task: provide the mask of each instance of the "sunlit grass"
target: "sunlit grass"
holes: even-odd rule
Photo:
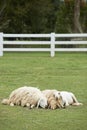
[[[41,90],[46,89],[54,89],[71,91],[75,94],[79,101],[83,103],[84,104],[83,106],[75,107],[71,106],[65,109],[50,110],[38,109],[34,108],[36,109],[31,110],[17,106],[13,107],[2,105],[0,102],[0,130],[53,130],[83,130],[81,129],[86,130],[87,128],[87,87],[86,89],[87,83],[87,53],[57,53],[55,57],[51,58],[49,54],[50,53],[4,53],[4,57],[0,57],[0,101],[4,98],[8,97],[11,91],[17,88],[25,85],[30,86],[34,86],[40,88]]]

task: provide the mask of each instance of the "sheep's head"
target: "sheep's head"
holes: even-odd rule
[[[49,108],[54,110],[55,109],[57,108],[57,101],[55,97],[53,96],[51,96],[48,100],[48,106]]]
[[[40,107],[45,108],[46,108],[48,104],[47,103],[47,98],[43,96],[39,99],[37,106],[37,109],[40,105]]]
[[[55,99],[56,97],[57,103],[57,105],[59,108],[63,107],[61,108],[65,108],[65,104],[62,98],[61,92],[57,91],[59,92],[55,92],[54,95]]]

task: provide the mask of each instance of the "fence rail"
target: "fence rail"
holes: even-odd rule
[[[51,57],[55,56],[55,52],[58,51],[73,52],[71,51],[76,52],[87,52],[87,36],[86,32],[85,34],[57,34],[53,33],[49,34],[8,34],[0,33],[0,56],[3,56],[3,52],[8,51],[13,51],[11,52],[18,51],[23,51],[27,52],[30,51],[28,52],[35,51],[46,52],[50,52]],[[68,49],[67,44],[68,46],[71,45],[76,47],[69,47]],[[79,47],[76,45],[86,46],[82,48],[83,47]],[[48,47],[43,47],[41,46],[45,45]],[[16,47],[19,45],[21,45],[21,47]],[[60,47],[60,45],[62,46],[63,44],[63,47]],[[35,38],[35,40],[31,40],[33,39]],[[35,45],[37,46],[35,49]],[[16,46],[15,48],[12,46]],[[27,47],[24,46],[28,45],[27,46]],[[45,37],[45,41],[44,39]],[[66,40],[67,39],[69,40]],[[10,46],[12,47],[9,47]],[[39,46],[41,47],[38,47]]]

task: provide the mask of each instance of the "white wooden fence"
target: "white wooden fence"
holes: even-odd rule
[[[58,51],[77,52],[87,52],[87,47],[86,49],[87,43],[87,34],[57,34],[53,33],[49,34],[8,34],[0,33],[0,56],[3,56],[3,52],[7,51],[11,52],[16,51],[25,51],[25,52],[29,51],[29,52],[33,51],[44,52],[42,51],[46,52],[50,52],[51,57],[54,57],[55,56],[55,52]],[[17,48],[11,47],[12,48],[4,47],[4,45],[9,45],[7,46],[12,45],[10,46],[17,45],[15,46],[20,45],[32,45],[32,49],[31,47],[25,47],[27,48],[22,47],[18,48],[17,46]],[[73,47],[69,48],[64,47],[67,45],[85,45],[85,47],[83,48],[79,47],[75,48],[77,47],[71,48]],[[32,38],[37,38],[36,42],[35,40],[31,41],[33,40],[23,40],[25,38],[30,38],[34,39]],[[40,47],[41,48],[36,48],[34,47],[33,49],[33,45],[40,45]],[[46,48],[41,47],[43,45],[49,45],[49,47],[44,47]],[[63,45],[65,46],[59,48],[58,45]],[[44,37],[46,39],[50,39],[48,40],[43,40]],[[65,40],[63,39],[67,38],[70,40]],[[15,40],[10,40],[13,38],[15,38]],[[42,40],[38,40],[38,38],[42,39]],[[60,40],[60,38],[62,39],[64,40]],[[77,38],[79,39],[81,40],[77,40]],[[18,40],[18,39],[22,39],[22,40]],[[57,44],[57,48],[56,46]],[[71,40],[72,39],[74,40]],[[84,39],[86,40],[83,40]]]

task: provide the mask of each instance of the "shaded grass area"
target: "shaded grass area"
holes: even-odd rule
[[[48,53],[4,53],[4,57],[0,57],[0,101],[4,98],[8,97],[11,91],[17,88],[25,85],[30,86],[34,86],[40,88],[41,90],[46,89],[54,89],[71,91],[75,94],[79,101],[83,103],[84,104],[83,106],[75,107],[71,106],[65,109],[49,110],[40,109],[36,109],[36,108],[31,110],[17,106],[13,107],[7,106],[5,106],[0,103],[0,129],[3,130],[12,130],[10,129],[17,130],[58,130],[86,130],[87,128],[87,87],[86,89],[87,83],[87,53],[57,53],[55,57],[51,58]]]

